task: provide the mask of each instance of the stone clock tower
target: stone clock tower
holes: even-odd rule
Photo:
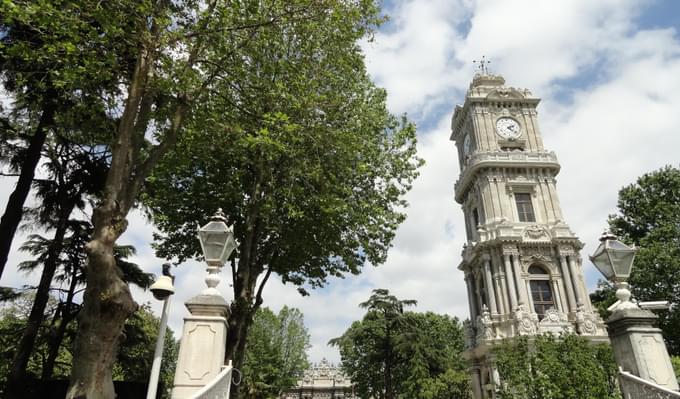
[[[586,291],[579,252],[583,245],[563,220],[555,180],[560,168],[556,155],[544,149],[538,125],[536,108],[540,100],[525,89],[507,87],[502,77],[483,73],[475,76],[467,93],[464,105],[456,107],[453,117],[451,139],[456,143],[461,173],[455,185],[455,200],[461,204],[465,217],[467,237],[459,267],[465,274],[471,323],[468,330],[467,355],[471,363],[473,390],[476,399],[495,397],[495,386],[499,383],[491,349],[494,343],[509,337],[568,331],[606,342],[607,334],[602,321],[593,309]]]

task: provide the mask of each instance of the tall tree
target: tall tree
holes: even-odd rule
[[[177,141],[184,151],[168,154],[149,180],[144,202],[162,234],[158,238],[158,256],[183,259],[196,256],[200,251],[195,236],[195,221],[200,221],[220,207],[224,210],[239,242],[238,261],[231,261],[234,297],[230,313],[226,355],[237,367],[242,363],[248,328],[254,315],[263,302],[264,287],[272,273],[278,274],[284,282],[315,287],[323,285],[328,277],[359,272],[366,261],[376,265],[384,262],[396,228],[403,219],[404,194],[409,188],[420,162],[416,155],[414,126],[404,118],[397,118],[386,111],[384,91],[375,87],[366,73],[358,41],[368,36],[381,19],[376,4],[367,0],[355,2],[331,1],[323,3],[323,12],[313,8],[306,12],[306,18],[283,18],[281,23],[257,29],[235,54],[228,78],[216,81],[210,96],[196,107],[184,135]],[[277,10],[281,4],[262,2],[270,10]]]
[[[38,262],[43,265],[40,281],[36,292],[34,304],[16,354],[8,381],[8,391],[12,392],[22,379],[38,332],[49,296],[49,291],[56,272],[62,261],[62,252],[69,227],[75,226],[69,219],[74,209],[85,207],[84,196],[96,194],[101,186],[101,179],[107,168],[103,153],[96,156],[98,150],[90,148],[85,151],[68,143],[57,142],[49,146],[46,165],[47,178],[35,182],[37,188],[37,196],[41,201],[41,206],[35,213],[35,221],[46,229],[54,231],[54,236],[47,247],[41,248],[39,244],[48,241],[42,240],[32,248],[42,252],[34,252],[40,261],[31,264],[35,267]],[[32,240],[38,240],[42,237],[34,236]]]
[[[277,315],[267,308],[260,308],[255,315],[252,326],[249,331],[243,368],[243,397],[251,399],[260,399],[279,398],[283,391],[294,386],[308,365],[306,351],[309,347],[309,336],[305,327],[302,313],[297,309],[284,306]]]
[[[379,399],[403,397],[426,399],[468,398],[470,394],[469,379],[466,364],[462,357],[463,345],[463,336],[461,323],[457,319],[429,312],[425,313],[404,312],[403,307],[415,301],[402,301],[389,294],[386,289],[375,290],[369,301],[360,304],[368,310],[362,320],[356,322],[340,337],[333,339],[330,343],[339,347],[342,361],[342,367],[352,381],[359,396]]]
[[[639,247],[630,278],[631,290],[635,298],[642,301],[651,300],[668,300],[671,304],[670,310],[659,312],[660,323],[669,351],[673,355],[680,355],[680,273],[680,169],[668,166],[659,170],[645,174],[637,179],[636,183],[623,187],[619,192],[618,213],[610,216],[609,225],[612,232],[629,245],[633,244]]]
[[[49,135],[54,133],[55,127],[76,123],[86,129],[99,122],[103,110],[119,93],[118,78],[127,74],[126,49],[128,45],[125,14],[133,8],[121,0],[111,10],[86,1],[11,0],[0,3],[0,83],[13,100],[10,108],[0,115],[0,134],[5,142],[1,156],[18,179],[15,188],[10,196],[0,222],[0,277],[4,271],[14,235],[22,217],[24,204],[29,193],[41,155],[41,151]]]
[[[609,344],[595,344],[584,338],[571,334],[558,337],[547,334],[530,337],[521,337],[505,341],[494,348],[500,380],[497,393],[498,399],[542,399],[546,398],[563,399],[619,399],[621,396],[618,390],[617,380],[618,370]]]

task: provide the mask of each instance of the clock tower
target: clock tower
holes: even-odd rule
[[[536,108],[540,100],[528,90],[505,86],[505,80],[500,76],[483,73],[474,77],[462,106],[456,106],[452,121],[451,139],[456,143],[461,173],[455,187],[455,200],[462,205],[467,235],[459,268],[465,273],[470,315],[466,355],[471,362],[472,382],[475,399],[495,397],[495,386],[499,383],[491,347],[502,339],[525,335],[571,332],[599,341],[607,341],[607,334],[603,322],[594,310],[587,294],[579,252],[583,245],[564,221],[557,193],[555,177],[561,169],[555,153],[544,148],[538,124]]]

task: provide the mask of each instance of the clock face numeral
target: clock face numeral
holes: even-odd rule
[[[502,117],[497,119],[496,124],[496,130],[498,134],[502,137],[506,139],[515,139],[521,136],[521,129],[519,123],[515,119],[508,117]]]

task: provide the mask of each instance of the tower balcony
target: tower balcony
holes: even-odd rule
[[[464,195],[471,182],[473,182],[475,174],[481,170],[492,168],[518,168],[525,169],[529,168],[540,169],[549,169],[556,175],[560,169],[560,165],[554,152],[550,151],[531,152],[517,151],[495,151],[491,152],[477,152],[466,158],[463,163],[461,169],[461,175],[454,187],[455,198],[457,202],[462,203]]]

